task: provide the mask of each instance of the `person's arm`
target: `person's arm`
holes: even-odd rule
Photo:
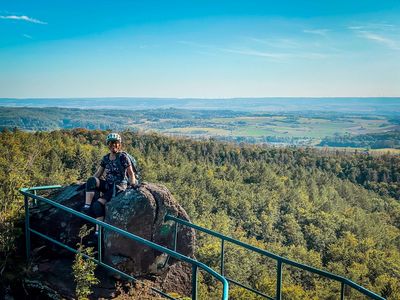
[[[102,175],[104,171],[104,167],[101,166],[100,165],[93,176],[97,178],[100,178]]]
[[[132,165],[129,165],[127,169],[127,173],[129,178],[129,184],[133,186],[135,186],[137,184],[137,180],[135,174],[133,170]]]

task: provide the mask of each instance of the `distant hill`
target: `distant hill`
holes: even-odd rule
[[[400,98],[306,98],[241,98],[219,99],[194,99],[188,98],[184,99],[170,98],[30,98],[22,99],[4,98],[0,98],[0,106],[27,107],[60,107],[90,109],[102,109],[107,108],[121,110],[138,110],[175,108],[193,110],[225,110],[227,109],[237,111],[268,112],[320,111],[339,112],[370,114],[387,114],[391,115],[395,114],[400,115]]]

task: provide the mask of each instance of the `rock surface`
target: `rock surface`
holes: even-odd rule
[[[144,184],[137,190],[130,190],[120,194],[106,205],[106,215],[105,222],[115,226],[159,245],[172,249],[174,236],[173,228],[173,222],[164,222],[164,218],[167,214],[171,214],[183,219],[188,220],[186,212],[180,207],[166,188],[162,186],[151,184]],[[149,274],[158,274],[163,273],[163,266],[167,256],[144,245],[130,240],[114,232],[105,231],[104,238],[104,245],[105,261],[109,264],[117,268],[128,272],[137,276]],[[194,231],[189,228],[180,226],[178,237],[179,252],[187,256],[193,257],[194,249]]]
[[[186,220],[190,220],[181,206],[177,203],[166,187],[156,184],[144,183],[137,189],[129,189],[113,198],[106,206],[106,215],[105,222],[162,246],[172,249],[174,237],[174,225],[172,221],[165,222],[164,218],[167,213]],[[168,259],[166,255],[140,243],[128,239],[105,228],[103,238],[103,261],[113,267],[132,275],[137,278],[153,278],[154,285],[166,292],[175,292],[181,295],[189,295],[191,288],[191,267],[174,259]],[[73,248],[80,241],[78,234],[82,225],[88,222],[50,205],[41,203],[36,207],[31,209],[31,227]],[[84,200],[84,184],[75,184],[63,188],[47,196],[51,200],[78,211],[82,207]],[[194,256],[195,238],[194,230],[184,226],[179,226],[177,238],[178,252],[190,257]],[[33,248],[46,244],[46,252],[41,251],[42,256],[59,261],[63,257],[71,257],[70,251],[60,251],[60,247],[46,242],[32,233]],[[56,290],[58,284],[49,282],[47,286],[53,286]],[[64,286],[61,293],[66,296],[66,290]],[[108,295],[111,291],[107,286]],[[97,290],[102,288],[101,283]],[[52,264],[47,261],[47,266]]]

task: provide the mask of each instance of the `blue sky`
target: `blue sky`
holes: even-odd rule
[[[345,0],[327,1],[207,1],[101,1],[3,1],[0,6],[0,97],[197,97],[201,98],[250,97],[286,97],[389,96],[400,96],[400,1]]]

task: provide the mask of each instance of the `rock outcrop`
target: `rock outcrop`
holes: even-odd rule
[[[173,248],[173,226],[172,222],[164,222],[164,217],[168,214],[172,214],[188,221],[187,214],[177,203],[173,198],[170,192],[163,186],[152,184],[144,184],[137,190],[132,189],[120,194],[106,205],[106,215],[105,222],[132,233],[145,239],[168,248]],[[137,276],[149,274],[160,274],[164,273],[163,269],[167,256],[144,245],[130,240],[114,232],[106,231],[104,235],[104,245],[105,261],[109,264],[119,269]],[[192,257],[194,252],[194,233],[192,229],[180,226],[178,237],[178,252]]]
[[[144,183],[137,189],[129,189],[113,198],[106,206],[106,215],[105,222],[172,250],[174,237],[174,227],[171,221],[165,222],[164,218],[167,213],[189,221],[186,213],[173,197],[166,187],[156,184]],[[113,267],[137,278],[152,278],[156,287],[168,292],[173,292],[183,295],[190,295],[191,283],[191,268],[186,264],[171,258],[166,255],[140,243],[128,239],[110,230],[104,230],[103,249],[103,261]],[[76,248],[76,244],[80,241],[78,234],[82,225],[88,222],[47,204],[41,204],[32,209],[31,227],[71,247]],[[84,184],[75,184],[63,188],[47,196],[51,200],[78,211],[82,207],[84,200]],[[183,226],[179,226],[177,238],[178,252],[189,257],[194,257],[195,235],[193,229]],[[63,257],[71,256],[70,252],[60,250],[60,247],[46,242],[32,234],[33,248],[44,244],[48,245],[45,255],[47,260],[46,265],[50,265],[48,258],[58,262]],[[47,282],[47,286],[53,286],[57,291],[57,283]],[[65,286],[62,292],[65,296]],[[101,289],[100,285],[97,289]]]

